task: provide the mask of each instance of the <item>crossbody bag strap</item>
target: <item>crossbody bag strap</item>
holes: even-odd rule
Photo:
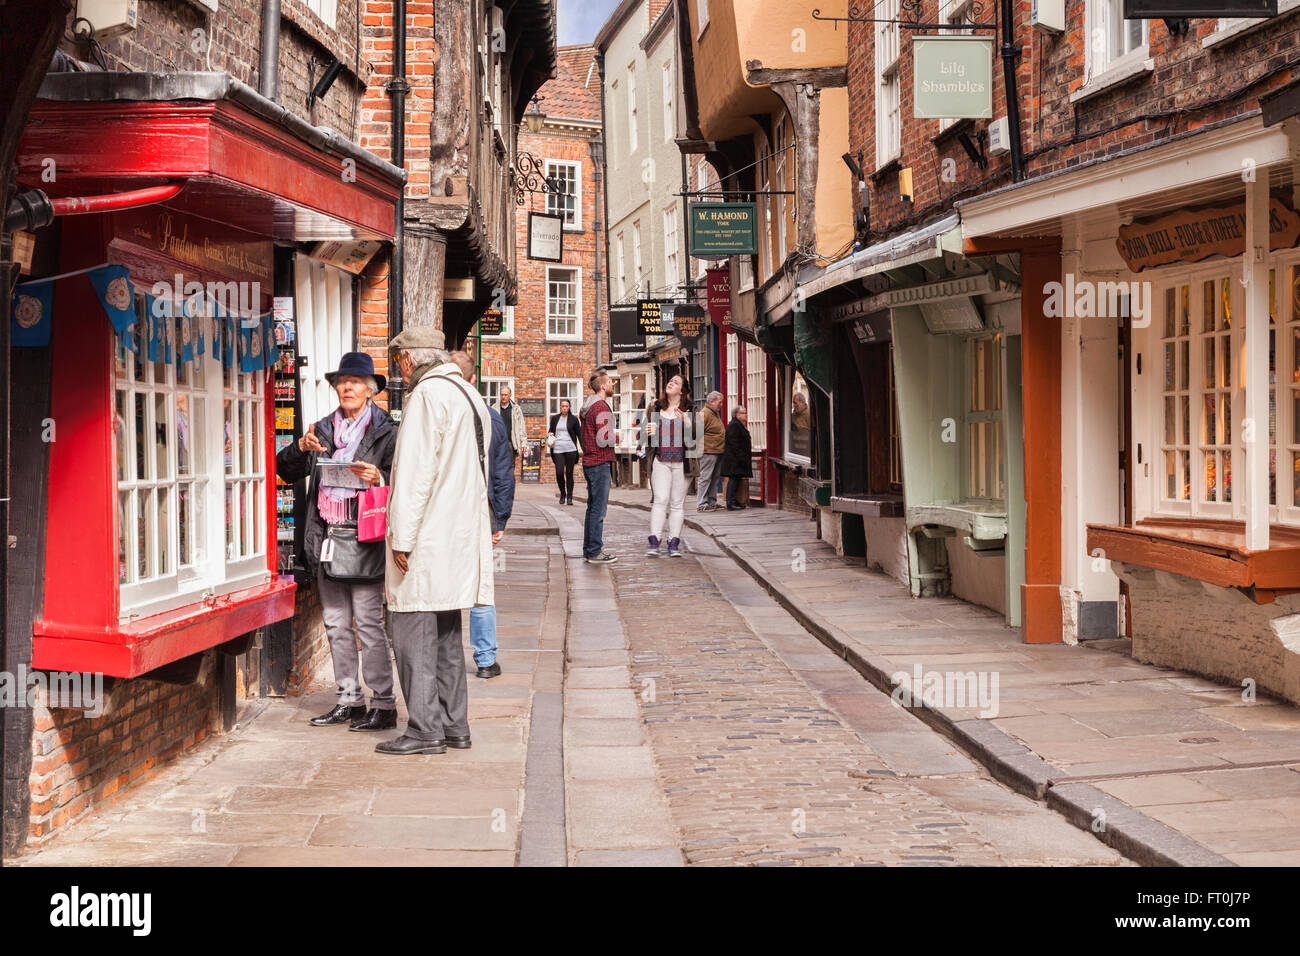
[[[478,449],[479,461],[485,484],[485,491],[489,486],[487,472],[483,430],[483,426],[475,404],[466,391],[457,386],[451,379],[444,376],[433,376],[448,381],[456,391],[460,393],[470,405]]]

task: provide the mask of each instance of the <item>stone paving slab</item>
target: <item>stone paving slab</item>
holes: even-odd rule
[[[937,672],[997,671],[1001,706],[993,725],[1028,751],[1002,757],[983,751],[999,775],[1040,791],[1061,779],[1140,780],[1130,792],[1148,799],[1166,777],[1172,791],[1184,787],[1177,780],[1186,773],[1262,763],[1300,763],[1300,709],[1264,698],[1243,703],[1241,688],[1131,661],[1126,641],[1094,645],[1024,645],[996,613],[951,598],[914,600],[900,582],[839,556],[818,537],[807,517],[768,508],[696,516],[688,501],[687,527],[696,535],[708,535],[760,585],[837,654],[846,653],[879,669],[872,682],[885,687],[893,668],[910,671],[912,663]],[[1239,814],[1235,837],[1219,829],[1223,794],[1199,792],[1208,799],[1190,802],[1177,818],[1178,832],[1187,841],[1228,854],[1233,863],[1260,861],[1300,863],[1300,854],[1278,844],[1273,827],[1259,827]],[[969,709],[935,707],[935,725],[953,735],[957,723],[969,728],[981,717]],[[1300,805],[1300,776],[1293,782],[1286,775],[1272,780],[1285,806],[1273,820],[1287,819]],[[648,497],[640,490],[616,489],[611,502],[644,509]],[[794,572],[790,556],[796,548],[804,555],[804,571]],[[1188,851],[1184,858],[1225,860]]]

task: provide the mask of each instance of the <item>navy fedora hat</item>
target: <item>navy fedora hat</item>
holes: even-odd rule
[[[372,356],[364,352],[350,352],[343,355],[340,361],[338,369],[325,375],[326,379],[332,387],[338,375],[351,375],[361,377],[372,377],[376,380],[378,391],[383,392],[386,387],[386,376],[376,373]]]

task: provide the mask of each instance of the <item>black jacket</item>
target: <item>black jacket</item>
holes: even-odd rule
[[[728,424],[725,434],[724,450],[720,465],[720,474],[725,477],[750,477],[752,473],[752,443],[748,428],[734,417]]]
[[[580,435],[581,431],[581,425],[577,416],[570,413],[567,419],[567,428],[569,436],[578,450],[580,456],[583,452]],[[560,417],[559,413],[551,416],[548,428],[548,435],[555,435],[558,422]]]
[[[372,419],[363,436],[354,460],[376,465],[384,476],[385,483],[389,482],[398,427],[383,409],[376,405],[372,409]],[[325,523],[319,514],[317,499],[318,487],[313,479],[307,486],[307,508],[303,534],[302,565],[315,575],[322,544],[325,536]],[[308,477],[315,478],[316,463],[320,453],[301,451],[295,441],[283,449],[276,456],[276,471],[278,476],[287,482],[293,483]],[[326,449],[326,457],[332,456],[335,449],[332,432],[333,410],[327,416],[315,423],[315,433]],[[373,543],[373,547],[382,548],[386,545],[382,541]]]

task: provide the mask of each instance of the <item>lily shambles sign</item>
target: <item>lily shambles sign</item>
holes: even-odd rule
[[[1116,241],[1119,253],[1133,272],[1181,261],[1196,262],[1217,255],[1232,257],[1244,254],[1246,232],[1245,207],[1244,202],[1186,210],[1120,227]],[[1275,196],[1270,199],[1270,251],[1294,247],[1300,237],[1300,215],[1283,199]]]

